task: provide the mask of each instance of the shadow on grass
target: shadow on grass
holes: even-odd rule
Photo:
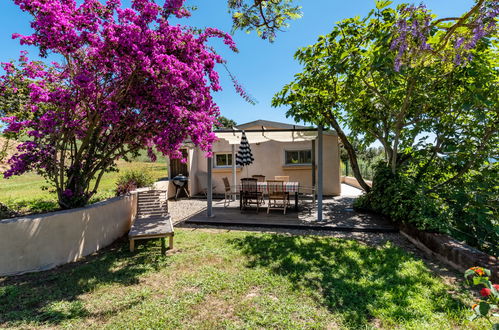
[[[0,279],[0,326],[30,325],[40,325],[55,326],[64,321],[87,317],[99,317],[100,312],[91,312],[87,310],[80,296],[92,292],[99,287],[107,285],[118,284],[126,286],[138,284],[140,275],[152,270],[157,270],[168,263],[168,259],[160,255],[159,251],[149,251],[159,249],[157,242],[145,242],[145,253],[139,251],[144,248],[140,247],[138,253],[129,253],[127,243],[124,238],[80,262],[70,264],[48,271]],[[119,307],[112,309],[111,313],[107,312],[107,315],[117,313],[121,310],[130,308],[141,301],[141,297],[135,297]]]
[[[425,265],[398,248],[388,245],[377,248],[365,246],[353,241],[307,236],[266,235],[262,236],[250,235],[243,238],[232,239],[231,243],[240,249],[249,259],[248,267],[265,267],[275,274],[288,278],[295,290],[314,297],[318,304],[325,306],[331,312],[339,315],[346,327],[353,328],[363,328],[375,324],[377,319],[386,324],[394,326],[422,322],[446,313],[446,318],[453,318],[454,312],[463,308],[463,304],[450,296],[447,292],[447,287],[437,278],[431,275]]]

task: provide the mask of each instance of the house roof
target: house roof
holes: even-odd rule
[[[277,122],[265,120],[257,120],[250,122],[246,123],[235,126],[235,128],[243,130],[251,127],[258,126],[262,126],[265,128],[287,129],[303,129],[312,128],[310,127],[299,125],[295,125]]]

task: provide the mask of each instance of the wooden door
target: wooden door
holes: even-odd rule
[[[170,178],[172,178],[176,176],[181,174],[185,176],[189,176],[188,168],[187,163],[183,163],[180,159],[170,159],[170,169],[171,173],[170,174]],[[182,154],[183,158],[187,159],[188,157],[188,153],[187,149],[181,149]]]

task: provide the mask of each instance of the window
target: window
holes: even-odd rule
[[[215,159],[214,163],[214,167],[218,167],[220,168],[227,167],[231,167],[232,165],[232,153],[216,153],[214,159]]]
[[[285,165],[311,165],[312,161],[312,157],[311,150],[286,150],[285,153]]]

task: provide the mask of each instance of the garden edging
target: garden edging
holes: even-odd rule
[[[136,192],[126,196],[116,197],[81,208],[47,213],[16,218],[0,221],[0,276],[14,275],[45,270],[64,264],[75,261],[100,249],[110,244],[129,230],[135,214],[136,202]]]
[[[422,231],[409,224],[399,224],[400,233],[420,249],[457,270],[463,272],[470,267],[477,266],[487,268],[491,270],[491,280],[494,282],[499,282],[499,264],[498,259],[458,241],[444,234]]]
[[[341,183],[344,183],[359,189],[363,190],[362,186],[360,185],[355,177],[345,176],[341,176]],[[365,180],[366,184],[370,186],[371,187],[372,185],[372,181],[368,180]]]

